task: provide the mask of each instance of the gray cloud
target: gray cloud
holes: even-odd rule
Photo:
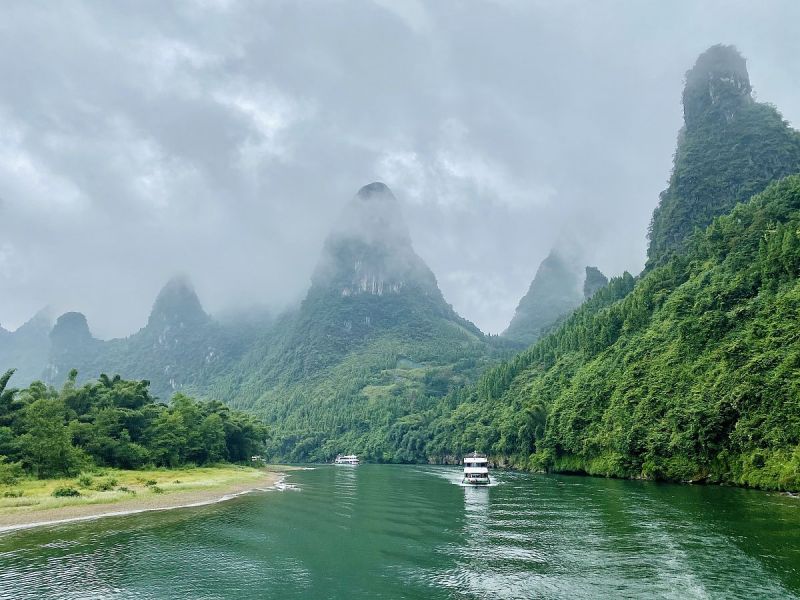
[[[5,4],[0,31],[0,324],[14,328],[45,304],[85,312],[95,333],[105,337],[129,334],[143,324],[158,288],[176,271],[189,274],[209,311],[259,302],[278,308],[302,298],[326,233],[341,207],[360,186],[377,178],[387,182],[403,205],[417,252],[432,266],[446,297],[460,313],[491,333],[504,329],[539,264],[554,244],[566,237],[580,240],[587,261],[611,275],[643,266],[648,220],[668,177],[681,114],[680,95],[684,73],[703,49],[716,42],[736,44],[747,58],[758,98],[775,103],[789,120],[799,124],[800,40],[793,29],[800,18],[800,5],[794,1],[630,2],[310,2],[97,2]]]

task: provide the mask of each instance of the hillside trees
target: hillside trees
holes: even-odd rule
[[[177,393],[169,405],[157,403],[149,393],[147,381],[130,381],[103,375],[95,382],[76,386],[77,372],[73,371],[60,391],[36,381],[23,391],[7,388],[13,369],[0,378],[0,455],[5,465],[18,465],[26,471],[39,477],[71,475],[90,465],[136,468],[148,465],[171,467],[188,464],[205,464],[228,460],[241,462],[262,451],[267,438],[266,426],[253,417],[231,409],[219,402],[199,402]]]

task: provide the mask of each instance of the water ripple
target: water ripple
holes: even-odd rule
[[[293,473],[280,488],[300,493],[269,492],[236,498],[222,504],[161,513],[141,514],[11,533],[0,536],[0,598],[205,599],[242,598],[548,598],[795,598],[800,586],[800,504],[790,498],[741,490],[672,486],[571,477],[495,472],[496,487],[475,489],[460,486],[460,472],[454,468],[363,466],[351,470],[326,467]]]

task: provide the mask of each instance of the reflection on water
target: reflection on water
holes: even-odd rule
[[[460,487],[461,472],[454,468],[361,465],[356,468],[324,466],[288,476],[298,491],[275,491],[237,498],[225,504],[30,530],[0,536],[0,598],[488,598],[794,598],[800,589],[800,501],[779,495],[715,487],[692,487],[597,479],[494,472],[496,487]]]

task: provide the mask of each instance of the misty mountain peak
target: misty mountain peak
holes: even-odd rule
[[[411,245],[410,237],[400,204],[390,189],[382,182],[373,182],[361,188],[344,208],[331,234],[332,239],[336,237],[357,240],[370,244],[380,244]]]
[[[527,292],[520,301],[513,318],[503,335],[509,339],[528,344],[535,342],[562,317],[576,308],[583,300],[580,271],[564,251],[553,249],[539,266]]]
[[[85,315],[79,312],[68,312],[59,316],[50,334],[53,345],[57,347],[66,347],[78,345],[90,342],[93,340]]]
[[[710,117],[730,121],[741,106],[752,101],[752,91],[745,59],[734,46],[714,45],[699,56],[694,66],[686,75],[686,84],[683,94],[684,114],[686,125],[690,127]]]
[[[51,306],[46,306],[36,312],[32,317],[13,331],[6,330],[0,324],[0,335],[4,332],[8,334],[25,335],[33,334],[35,335],[43,333],[48,335],[53,326],[53,312]]]
[[[669,185],[661,194],[659,204],[654,211],[650,228],[647,269],[657,266],[673,253],[682,250],[695,229],[705,229],[715,217],[727,213],[737,204],[762,191],[772,181],[800,171],[800,133],[790,128],[776,108],[753,99],[745,60],[734,47],[717,45],[700,55],[692,69],[687,72],[683,96],[685,124],[679,135]]]
[[[373,196],[388,195],[394,197],[388,186],[382,182],[373,182],[364,186],[357,192],[357,197],[368,198]]]
[[[397,292],[409,285],[420,287],[436,295],[440,295],[434,275],[412,248],[410,235],[399,202],[389,188],[383,183],[375,182],[361,188],[344,208],[337,223],[325,242],[321,259],[313,276],[313,284],[318,287],[334,288],[341,296],[351,296],[364,293],[378,295]]]
[[[148,327],[156,327],[171,326],[180,328],[192,324],[206,322],[209,318],[203,309],[198,297],[189,279],[183,276],[177,276],[169,280],[159,293],[156,299],[148,321]]]

